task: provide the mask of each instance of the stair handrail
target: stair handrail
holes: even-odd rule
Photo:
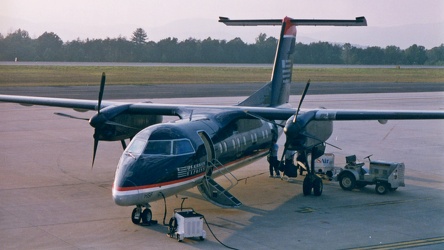
[[[219,170],[220,173],[230,182],[230,186],[227,188],[225,188],[225,190],[229,190],[238,184],[239,180],[232,174],[232,172],[227,169],[219,160],[215,159],[214,159],[210,162],[209,163],[213,168]],[[235,181],[235,182],[231,180],[232,179],[227,176],[230,174]]]

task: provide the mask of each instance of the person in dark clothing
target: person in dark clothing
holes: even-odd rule
[[[269,173],[270,173],[269,177],[273,177],[280,178],[280,173],[278,167],[279,169],[279,163],[278,158],[277,160],[279,146],[278,146],[275,142],[270,149],[269,156],[268,154],[269,169]],[[275,176],[273,175],[273,171],[275,172]]]
[[[291,150],[287,150],[285,153],[284,173],[284,175],[294,178],[297,177],[297,165],[294,165],[294,156],[296,151]]]
[[[306,155],[302,153],[298,153],[297,160],[297,165],[299,170],[299,174],[302,175],[303,175],[303,172],[306,171],[306,167],[308,166],[308,163]]]

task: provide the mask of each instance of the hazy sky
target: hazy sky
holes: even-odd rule
[[[190,37],[201,39],[210,38],[231,40],[236,37],[250,43],[262,32],[268,35],[277,37],[280,29],[276,27],[228,27],[217,22],[219,16],[226,16],[234,19],[249,18],[282,18],[286,16],[295,18],[352,19],[358,16],[366,16],[369,27],[298,27],[298,40],[306,43],[314,41],[345,42],[365,46],[381,46],[394,45],[404,49],[414,44],[422,45],[429,49],[444,43],[444,0],[298,0],[171,0],[167,1],[137,0],[126,1],[116,0],[0,0],[0,34],[6,35],[20,28],[28,31],[32,38],[36,38],[46,31],[56,33],[64,41],[91,38],[115,38],[122,36],[129,39],[136,28],[142,28],[147,32],[149,40],[157,41],[169,37],[177,37],[180,41]]]

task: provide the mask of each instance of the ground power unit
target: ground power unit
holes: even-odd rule
[[[203,241],[206,237],[206,233],[203,227],[204,220],[204,216],[196,212],[192,209],[188,208],[182,209],[174,209],[174,216],[170,219],[169,228],[169,237],[175,237],[180,243],[185,238],[192,238],[196,237]]]

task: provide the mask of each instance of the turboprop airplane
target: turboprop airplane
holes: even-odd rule
[[[236,179],[231,175],[232,171],[255,161],[268,154],[270,148],[284,131],[286,138],[284,151],[295,150],[306,159],[311,155],[311,161],[304,160],[308,171],[303,183],[303,195],[321,195],[323,190],[322,180],[314,172],[314,160],[324,153],[327,139],[331,136],[333,129],[333,121],[346,120],[378,120],[382,123],[390,119],[444,119],[444,111],[350,110],[340,110],[320,109],[302,110],[301,106],[308,89],[308,83],[303,93],[297,109],[292,109],[288,103],[293,66],[291,58],[294,49],[296,37],[296,26],[303,25],[366,26],[366,20],[363,16],[352,20],[311,20],[290,18],[266,20],[233,20],[221,17],[219,21],[227,25],[282,25],[270,82],[236,106],[183,105],[102,101],[106,76],[102,74],[98,102],[87,100],[4,95],[0,95],[0,101],[19,103],[25,105],[42,105],[69,108],[79,111],[96,110],[97,114],[87,119],[94,130],[93,165],[99,141],[121,141],[124,151],[117,165],[112,191],[113,199],[118,206],[135,206],[131,216],[133,223],[150,223],[152,219],[150,203],[196,186],[207,200],[221,207],[238,207],[242,203],[228,192],[235,183]],[[223,175],[234,181],[232,186],[225,188],[219,185],[213,178]],[[177,121],[162,123],[163,116],[178,116]],[[82,119],[69,115],[57,113],[71,118]],[[125,139],[130,139],[130,143],[126,146]]]

